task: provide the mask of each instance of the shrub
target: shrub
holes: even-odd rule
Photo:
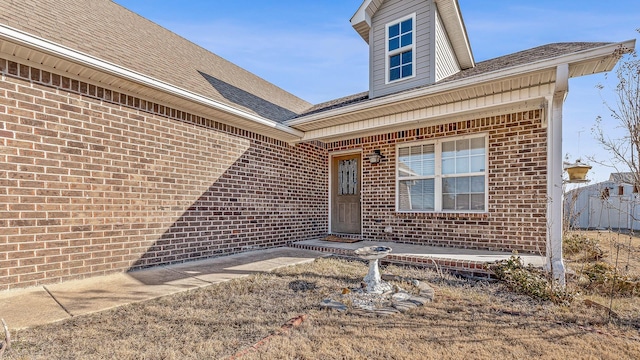
[[[573,255],[577,255],[585,261],[599,260],[603,258],[603,252],[600,248],[597,240],[578,234],[571,234],[563,238],[563,250],[565,254],[569,256]]]
[[[615,267],[603,262],[595,262],[584,267],[580,272],[589,280],[585,288],[596,291],[604,295],[609,293],[620,296],[631,296],[640,293],[640,282],[636,279],[632,279],[627,276],[617,273]]]
[[[530,265],[525,267],[523,262],[520,257],[511,256],[510,259],[497,262],[489,266],[499,280],[504,281],[512,291],[530,296],[537,299],[567,305],[571,303],[574,297],[574,294],[563,289],[552,281],[550,276],[545,272]]]

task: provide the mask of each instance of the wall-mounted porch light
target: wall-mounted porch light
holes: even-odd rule
[[[379,149],[375,149],[373,153],[368,156],[371,164],[376,164],[380,163],[383,158],[383,157],[380,150]]]
[[[593,167],[582,162],[579,158],[575,163],[572,164],[564,162],[564,169],[568,172],[569,177],[568,183],[584,183],[590,181],[586,178],[587,172]]]

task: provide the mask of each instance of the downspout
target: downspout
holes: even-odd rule
[[[547,206],[546,267],[552,274],[558,285],[564,288],[566,284],[565,269],[563,258],[562,239],[563,235],[562,230],[563,217],[562,213],[563,195],[563,174],[562,129],[563,105],[568,92],[569,67],[567,63],[557,67],[555,87],[553,96],[549,98],[547,137],[547,167],[548,171],[547,182]]]

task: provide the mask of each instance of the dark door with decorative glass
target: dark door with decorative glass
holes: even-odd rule
[[[352,155],[333,157],[332,164],[332,190],[331,233],[361,234],[361,203],[360,199],[361,179],[361,158],[359,154]]]

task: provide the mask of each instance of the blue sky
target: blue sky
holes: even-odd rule
[[[216,1],[206,0],[115,0],[116,2],[312,103],[317,103],[368,90],[368,46],[350,26],[349,19],[361,4],[361,0],[326,0],[320,1],[298,0],[260,1],[252,0]],[[616,42],[637,38],[640,34],[634,30],[640,27],[640,0],[593,1],[577,0],[459,0],[476,61],[481,61],[553,42],[594,41]],[[603,116],[615,135],[614,122],[607,122],[608,112],[603,105],[603,98],[612,100],[611,91],[600,92],[595,86],[600,83],[613,87],[616,83],[599,74],[570,80],[570,91],[564,110],[564,135],[563,152],[572,159],[590,156],[606,161],[608,155],[599,149],[590,132],[598,115]],[[590,179],[597,181],[605,180],[613,170],[594,164]]]

